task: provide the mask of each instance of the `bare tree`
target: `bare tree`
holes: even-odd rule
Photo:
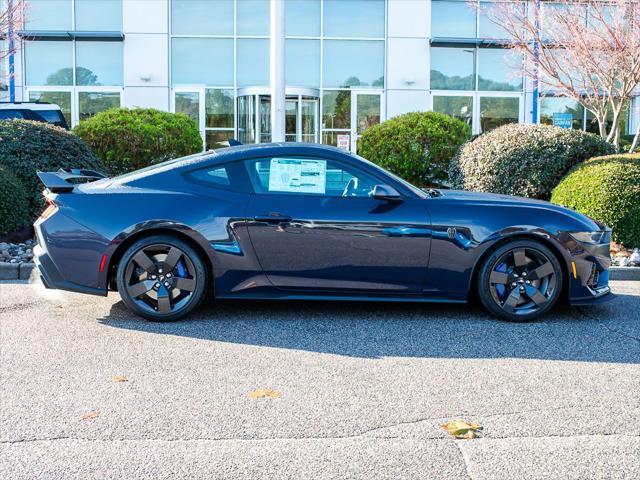
[[[0,61],[2,61],[11,54],[16,52],[20,45],[20,42],[16,40],[15,32],[21,29],[24,22],[26,7],[26,0],[0,0],[0,35],[2,40],[0,43]]]
[[[556,95],[572,98],[593,114],[599,126],[600,136],[617,146],[619,142],[621,116],[640,83],[640,5],[637,0],[554,0],[554,2],[530,2],[525,6],[521,1],[508,1],[483,4],[483,12],[489,20],[504,30],[508,41],[504,45],[521,53],[524,58],[523,68],[525,76],[538,81],[541,90]],[[609,129],[606,122],[609,116],[613,119]]]

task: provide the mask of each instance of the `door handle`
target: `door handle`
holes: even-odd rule
[[[274,223],[284,223],[292,221],[292,217],[278,213],[271,213],[267,214],[255,215],[254,220],[259,222]]]

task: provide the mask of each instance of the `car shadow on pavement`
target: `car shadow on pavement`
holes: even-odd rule
[[[222,342],[368,358],[398,357],[461,358],[512,358],[599,362],[640,363],[640,296],[619,295],[612,301],[603,305],[575,308],[561,305],[540,321],[528,323],[509,323],[490,317],[480,307],[472,305],[411,304],[312,301],[306,302],[226,301],[207,304],[181,321],[165,323],[148,322],[134,315],[119,301],[112,305],[109,315],[99,320],[103,325],[115,328]]]

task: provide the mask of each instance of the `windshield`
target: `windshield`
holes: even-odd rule
[[[378,170],[389,176],[399,183],[400,183],[421,198],[428,198],[428,195],[422,190],[396,175],[389,171],[362,157],[351,152],[351,155],[360,160],[368,164]]]

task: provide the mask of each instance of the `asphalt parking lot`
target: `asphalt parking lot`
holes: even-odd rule
[[[84,479],[327,478],[617,479],[640,478],[640,282],[611,282],[618,297],[613,302],[589,308],[561,308],[540,323],[510,324],[489,318],[479,307],[456,306],[344,303],[223,303],[207,306],[181,323],[153,324],[130,315],[116,294],[101,298],[46,291],[39,285],[0,283],[0,479]],[[483,426],[482,438],[455,441],[439,424],[455,419],[474,421]],[[274,397],[254,398],[248,394],[258,389],[272,389]]]

